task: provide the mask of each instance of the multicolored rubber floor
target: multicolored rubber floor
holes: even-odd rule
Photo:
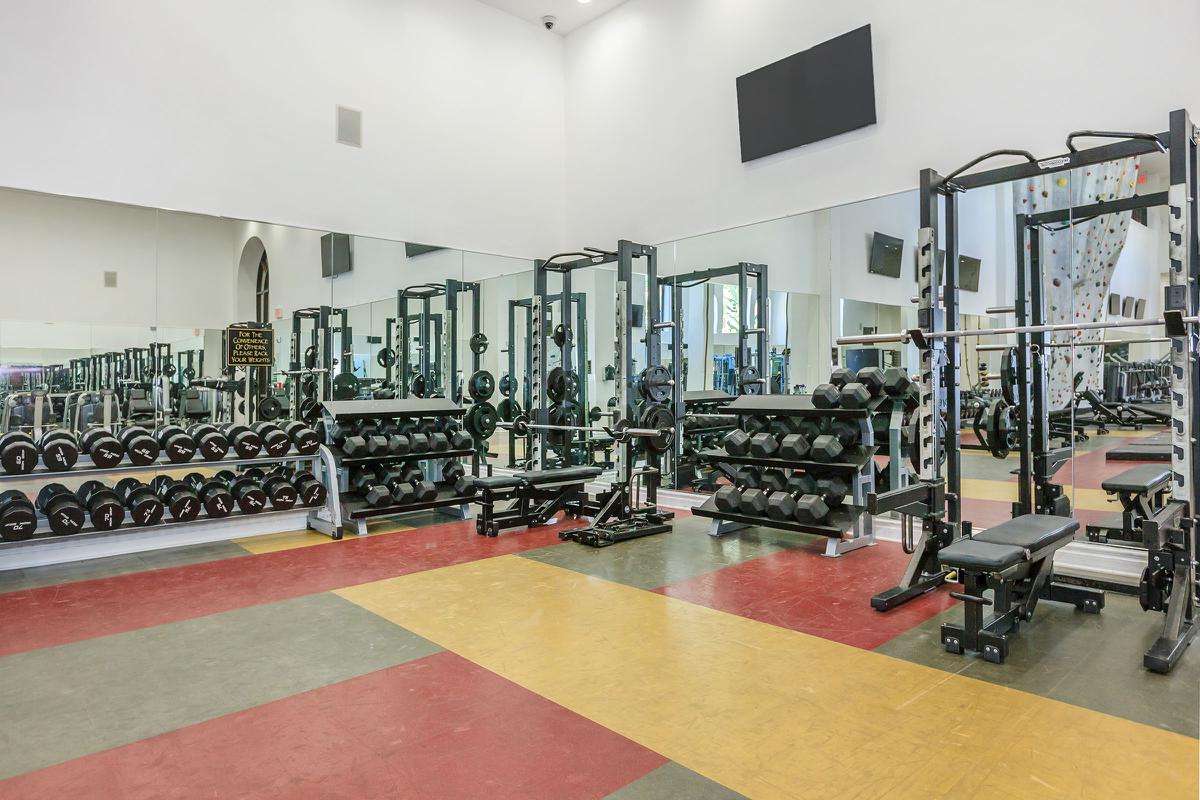
[[[1163,616],[1143,613],[1133,598],[1113,594],[1098,617],[1046,602],[1017,638],[1006,665],[945,654],[937,645],[937,625],[962,613],[944,589],[883,615],[869,609],[868,597],[899,577],[907,557],[890,542],[830,560],[819,555],[824,540],[756,528],[712,539],[708,520],[682,514],[673,532],[600,550],[558,541],[556,528],[478,537],[471,524],[428,515],[375,526],[369,537],[335,542],[317,534],[286,534],[0,575],[0,798],[622,798],[1037,798],[1197,797],[1200,750],[1200,652],[1189,653],[1169,677],[1144,672],[1140,654],[1157,634]]]

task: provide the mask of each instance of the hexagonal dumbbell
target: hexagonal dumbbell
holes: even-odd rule
[[[807,437],[800,433],[792,433],[784,436],[779,440],[778,457],[785,460],[794,461],[801,461],[807,458],[810,448],[810,443]]]
[[[798,431],[799,419],[789,416],[780,416],[773,418],[768,426],[767,431],[779,438]]]
[[[829,382],[839,389],[848,383],[853,382],[856,378],[855,374],[852,370],[843,367],[835,369],[831,374]]]
[[[886,381],[885,371],[878,367],[864,367],[858,371],[856,378],[857,382],[865,386],[873,397],[878,397],[883,394]]]
[[[780,492],[785,490],[787,481],[787,477],[782,470],[773,469],[771,470],[764,470],[760,475],[757,488],[761,488],[769,492]]]
[[[793,473],[785,482],[783,490],[774,492],[768,497],[767,516],[773,519],[781,521],[793,519],[797,502],[805,495],[816,493],[816,480],[807,474]]]
[[[752,435],[750,443],[750,455],[756,458],[770,458],[775,456],[779,446],[778,440],[774,434],[765,431]]]
[[[718,510],[731,513],[737,512],[740,506],[740,498],[743,491],[737,487],[730,485],[726,485],[719,488],[714,495],[714,505]]]
[[[830,434],[824,434],[819,436],[811,443],[810,456],[813,461],[824,463],[833,463],[838,461],[845,449],[838,437]]]
[[[912,384],[911,380],[905,371],[899,368],[889,368],[884,374],[883,390],[889,396],[895,398],[902,398],[908,391]]]
[[[844,504],[850,492],[849,486],[843,478],[834,476],[820,478],[816,482],[816,492],[829,507],[839,507]]]
[[[742,489],[749,488],[762,488],[762,474],[758,469],[751,467],[740,469],[736,477],[735,483]]]
[[[827,383],[819,385],[816,387],[812,395],[812,403],[815,408],[822,409],[831,409],[839,407],[840,396],[839,389],[836,385]]]
[[[872,397],[871,391],[864,384],[855,382],[845,384],[840,391],[839,398],[841,407],[849,409],[860,409],[868,406]]]
[[[725,435],[723,443],[725,451],[730,455],[737,456],[744,456],[749,453],[751,441],[751,436],[746,431],[740,430],[734,430]]]
[[[766,489],[756,488],[750,488],[742,492],[739,502],[739,509],[742,514],[756,516],[761,516],[766,514],[768,503],[769,493]]]
[[[744,419],[743,429],[748,433],[752,435],[756,433],[761,432],[767,429],[771,423],[770,418],[760,415],[754,415]]]
[[[820,496],[811,494],[800,497],[796,502],[793,518],[801,524],[821,524],[829,516],[829,508]]]

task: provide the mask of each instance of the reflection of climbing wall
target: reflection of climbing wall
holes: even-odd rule
[[[1047,323],[1099,322],[1106,313],[1106,301],[1113,272],[1126,240],[1131,213],[1125,212],[1084,220],[1041,232],[1040,250],[1044,281]],[[1074,170],[1069,175],[1043,176],[1016,187],[1014,191],[1015,213],[1030,214],[1128,197],[1135,193],[1138,159],[1130,159]],[[1048,401],[1051,409],[1065,406],[1071,402],[1073,377],[1079,373],[1083,374],[1082,388],[1100,389],[1102,384],[1102,347],[1063,347],[1050,349],[1048,361]],[[1103,330],[1055,333],[1050,341],[1080,345],[1103,340]]]

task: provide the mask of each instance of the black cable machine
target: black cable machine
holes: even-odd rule
[[[1150,671],[1169,672],[1194,636],[1197,601],[1196,554],[1197,492],[1194,469],[1200,446],[1192,431],[1200,431],[1200,405],[1195,402],[1198,388],[1196,312],[1200,301],[1200,243],[1197,232],[1197,130],[1184,109],[1171,112],[1169,130],[1159,135],[1081,131],[1068,135],[1065,154],[1041,160],[1022,150],[993,150],[944,177],[929,168],[921,172],[920,203],[918,327],[905,333],[839,338],[838,345],[912,340],[921,350],[919,426],[914,444],[918,479],[909,487],[867,498],[871,514],[893,511],[921,520],[921,534],[905,547],[914,554],[899,585],[872,598],[872,607],[884,612],[941,585],[947,577],[941,551],[972,539],[971,524],[961,520],[957,338],[972,335],[1018,334],[1016,385],[1021,406],[1032,411],[1018,426],[1017,446],[1022,452],[1018,499],[1013,514],[1048,513],[1063,509],[1056,487],[1048,481],[1054,459],[1047,446],[1044,372],[1040,357],[1046,333],[1123,327],[1164,326],[1171,341],[1172,482],[1170,500],[1141,526],[1150,561],[1141,581],[1142,608],[1167,612],[1163,633],[1142,659]],[[1164,319],[1048,325],[1028,323],[1041,304],[1041,285],[1030,283],[1027,272],[1036,261],[1037,237],[1031,237],[1028,263],[1025,249],[1029,216],[1016,225],[1018,266],[1017,327],[976,331],[958,331],[958,258],[957,199],[961,192],[1165,150],[1170,158],[1169,219],[1169,282],[1164,295]],[[998,616],[983,624],[982,580],[977,572],[965,570],[972,585],[963,598],[967,617],[966,627],[943,626],[947,649],[967,647],[992,648],[993,660],[1003,660],[1004,637],[1032,614],[1038,596],[1095,606],[1096,598],[1084,598],[1085,589],[1054,583],[1045,550],[1015,606],[1006,581],[996,584]],[[1077,207],[1060,212],[1068,220],[1162,203],[1154,195]],[[1002,154],[1023,157],[1027,163],[967,174],[973,166]],[[939,218],[945,216],[945,274],[935,258]],[[1073,140],[1084,137],[1117,140],[1085,151],[1076,148]],[[1050,518],[1022,516],[1013,521]],[[1038,214],[1037,225],[1051,221]]]

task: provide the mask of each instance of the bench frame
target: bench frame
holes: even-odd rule
[[[1008,654],[1010,634],[1018,633],[1020,622],[1031,620],[1039,599],[1072,604],[1086,613],[1099,613],[1104,606],[1105,593],[1101,590],[1056,582],[1053,578],[1053,553],[1071,539],[1067,539],[1030,554],[1027,559],[1003,570],[990,572],[957,568],[964,592],[951,592],[952,597],[963,601],[964,621],[962,625],[944,623],[941,627],[941,643],[948,653],[963,654],[965,650],[979,651],[985,660],[994,663],[1003,663]],[[994,606],[995,613],[985,616],[985,606]],[[983,595],[990,588],[994,595],[990,600]]]
[[[1169,477],[1144,491],[1114,490],[1107,493],[1116,495],[1123,508],[1120,529],[1102,522],[1087,525],[1087,537],[1089,541],[1104,543],[1116,541],[1137,545],[1143,545],[1142,523],[1162,511],[1171,493]]]
[[[586,488],[587,479],[574,479],[565,481],[543,482],[534,485],[522,479],[517,485],[498,488],[479,487],[475,502],[481,506],[476,520],[477,534],[495,538],[502,530],[525,527],[530,528],[541,527],[554,521],[560,512],[575,518],[587,515],[589,500]]]

